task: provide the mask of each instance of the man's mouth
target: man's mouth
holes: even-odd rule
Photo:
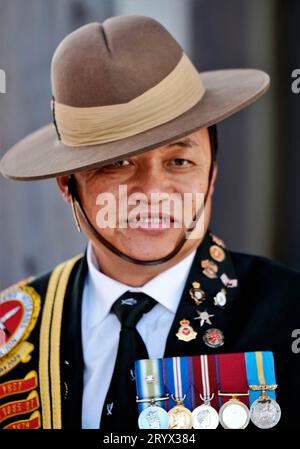
[[[128,225],[133,228],[150,229],[168,229],[174,227],[175,220],[172,216],[160,214],[158,215],[153,215],[149,214],[144,216],[140,214],[136,216],[127,220]]]

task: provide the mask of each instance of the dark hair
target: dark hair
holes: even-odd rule
[[[209,125],[208,129],[210,141],[211,148],[212,150],[212,154],[213,160],[216,160],[217,153],[218,147],[218,142],[217,129],[217,125],[215,124],[210,126]]]

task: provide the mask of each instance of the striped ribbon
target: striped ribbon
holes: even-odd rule
[[[192,368],[192,357],[175,357],[163,359],[163,363],[165,375],[166,388],[169,395],[170,399],[168,406],[168,410],[176,405],[176,404],[171,398],[172,393],[177,400],[186,396],[184,402],[185,407],[189,409],[189,410],[193,410],[195,402],[194,379],[194,372]]]
[[[193,356],[194,381],[196,395],[196,400],[193,409],[202,404],[203,402],[200,397],[200,393],[204,398],[210,399],[208,398],[213,394],[215,395],[211,401],[212,407],[218,409],[218,398],[217,393],[218,389],[217,380],[217,372],[215,359],[214,355],[203,356]]]
[[[136,379],[137,393],[138,399],[152,399],[166,396],[165,395],[164,380],[163,376],[162,359],[137,360],[135,364]],[[146,408],[151,404],[149,403],[138,403],[139,412],[143,411]],[[165,401],[158,401],[155,405],[165,408]]]
[[[274,358],[272,352],[265,351],[263,352],[249,352],[245,353],[247,371],[248,385],[269,385],[276,384],[275,373]],[[261,391],[254,391],[250,389],[249,391],[250,395],[250,405],[261,395]],[[267,394],[273,399],[276,400],[276,395],[275,391],[271,391],[267,390]]]

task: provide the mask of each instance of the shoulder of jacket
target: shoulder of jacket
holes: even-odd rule
[[[41,293],[47,288],[49,280],[51,276],[55,271],[60,273],[68,266],[72,267],[80,260],[85,256],[81,254],[64,261],[52,268],[52,269],[34,276],[30,276],[15,283],[6,288],[0,292],[0,297],[4,297],[11,294],[14,291],[23,287],[29,286]]]
[[[234,264],[237,271],[241,276],[246,275],[261,277],[270,277],[275,282],[282,280],[300,284],[300,271],[290,267],[282,263],[263,256],[243,253],[235,252],[230,251],[231,256]]]

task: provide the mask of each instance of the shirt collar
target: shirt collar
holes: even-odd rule
[[[129,290],[133,292],[141,291],[147,294],[153,298],[160,304],[175,314],[196,252],[196,249],[180,262],[161,273],[142,286],[135,288],[120,282],[102,273],[97,261],[91,242],[89,242],[87,250],[87,257],[88,271],[86,284],[88,291],[87,305],[88,309],[88,327],[93,327],[103,321],[110,311],[113,304],[125,291]]]

